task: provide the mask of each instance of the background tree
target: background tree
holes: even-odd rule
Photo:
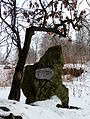
[[[3,56],[1,52],[0,53],[0,64],[2,64],[2,56]]]
[[[57,35],[53,34],[52,35],[49,33],[43,34],[42,40],[40,44],[40,48],[38,54],[39,52],[39,58],[42,57],[46,50],[50,47],[56,45],[61,45],[62,47],[64,58],[64,63],[68,64],[71,63],[75,64],[80,63],[82,64],[85,63],[90,60],[90,39],[88,35],[89,35],[89,31],[86,29],[85,31],[85,27],[84,29],[76,33],[76,40],[73,41],[71,37],[63,38],[59,38]]]
[[[28,64],[34,64],[37,60],[38,59],[37,55],[37,51],[34,50],[34,48],[30,48],[28,54],[26,62]]]
[[[42,0],[36,0],[24,1],[20,8],[19,5],[18,7],[16,0],[1,0],[0,3],[0,23],[1,29],[0,27],[0,32],[2,36],[1,42],[7,45],[7,54],[9,54],[11,50],[12,47],[15,46],[18,48],[18,61],[16,66],[15,71],[13,78],[11,90],[8,98],[11,99],[15,100],[19,100],[20,98],[20,86],[23,74],[23,71],[24,67],[27,57],[31,41],[32,37],[35,33],[35,31],[38,31],[51,32],[59,35],[59,37],[67,37],[68,33],[70,29],[70,25],[72,25],[73,29],[78,30],[82,27],[82,21],[84,17],[85,12],[86,14],[85,10],[83,11],[78,12],[77,5],[77,0],[52,0],[48,1]],[[25,38],[21,36],[23,35],[20,34],[25,34]],[[68,12],[68,16],[67,14]]]

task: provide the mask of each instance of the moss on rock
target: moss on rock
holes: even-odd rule
[[[68,90],[62,83],[62,77],[61,79],[62,71],[64,63],[62,51],[62,49],[60,45],[56,46],[54,46],[48,49],[38,63],[37,63],[33,65],[27,65],[25,68],[24,75],[21,87],[22,87],[23,92],[27,99],[26,98],[26,103],[30,103],[40,100],[44,100],[49,98],[54,95],[57,95],[61,101],[63,106],[64,107],[68,107],[68,103],[69,99],[68,94]],[[44,79],[39,79],[35,77],[36,70],[38,69],[42,70],[40,69],[44,69],[47,70],[44,68],[50,68],[54,73],[54,74],[50,80]]]

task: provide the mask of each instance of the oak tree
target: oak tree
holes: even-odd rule
[[[21,6],[19,5],[18,4],[17,0],[1,0],[0,3],[0,27],[1,25],[0,31],[1,35],[5,34],[5,35],[0,41],[0,43],[4,43],[2,42],[6,41],[6,43],[14,47],[16,46],[18,49],[18,61],[16,66],[14,76],[13,74],[13,79],[10,93],[8,98],[11,99],[19,101],[20,97],[20,86],[22,79],[24,67],[28,53],[30,45],[32,38],[36,31],[53,33],[59,35],[59,37],[67,37],[71,24],[73,28],[74,29],[78,31],[82,28],[82,22],[84,15],[86,12],[85,10],[78,12],[77,4],[77,0],[28,0],[23,2]],[[25,38],[22,38],[22,35],[24,31],[25,33]],[[22,41],[24,41],[23,45],[22,46]],[[9,54],[9,51],[12,49],[9,49],[8,52]]]

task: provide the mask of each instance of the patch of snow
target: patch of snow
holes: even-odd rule
[[[20,102],[15,101],[7,100],[8,99],[8,95],[10,90],[10,88],[0,88],[0,107],[2,107],[4,106],[10,109],[9,113],[0,109],[0,115],[9,115],[11,113],[18,115],[23,117],[23,119],[90,119],[90,63],[87,63],[87,64],[82,67],[84,67],[84,71],[83,76],[77,77],[79,78],[74,78],[72,82],[64,82],[64,84],[68,87],[69,91],[69,105],[71,106],[80,107],[80,109],[74,109],[58,108],[57,109],[56,104],[60,104],[61,102],[56,95],[47,100],[43,101],[38,101],[32,104],[36,106],[33,106],[24,104],[25,100],[25,98],[22,92],[21,93],[21,97]]]
[[[64,64],[64,68],[73,68],[80,69],[81,68],[83,69],[87,66],[84,64]]]

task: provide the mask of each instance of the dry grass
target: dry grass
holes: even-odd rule
[[[75,77],[79,78],[77,77],[81,76],[84,71],[81,67],[79,69],[75,68],[69,68],[67,67],[63,69],[62,76],[63,81],[68,81],[66,82],[71,81],[73,81],[74,76]]]
[[[10,69],[0,69],[0,87],[6,87],[11,86],[13,74],[14,72],[14,68]]]

